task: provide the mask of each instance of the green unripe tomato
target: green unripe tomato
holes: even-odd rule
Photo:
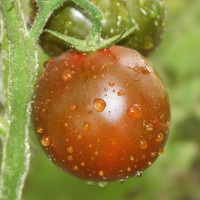
[[[136,28],[135,32],[120,42],[119,44],[130,48],[135,49],[141,53],[145,56],[147,56],[155,50],[158,46],[162,39],[164,24],[165,26],[165,0],[89,0],[101,9],[104,15],[104,18],[102,22],[102,32],[101,34],[102,38],[109,38],[116,35],[120,33],[127,28],[135,26]],[[45,28],[50,30],[57,31],[63,34],[81,39],[86,39],[90,33],[92,27],[93,21],[92,16],[86,11],[72,2],[73,1],[67,1],[63,6],[55,11],[48,22]],[[49,55],[53,56],[57,56],[68,49],[69,47],[65,45],[63,41],[53,36],[48,33],[44,33],[41,38],[41,44],[44,49]]]

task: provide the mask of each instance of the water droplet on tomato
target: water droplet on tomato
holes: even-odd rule
[[[73,170],[76,171],[80,170],[79,169],[79,168],[76,164],[74,167],[73,165]]]
[[[113,87],[115,84],[114,82],[109,82],[109,86]]]
[[[71,154],[72,152],[73,154],[74,150],[72,146],[68,146],[67,148],[67,152]]]
[[[121,96],[125,95],[125,91],[124,90],[120,90],[117,94],[119,95],[117,96]]]
[[[104,174],[105,173],[101,170],[98,172],[99,176],[103,176]]]
[[[74,75],[74,72],[70,70],[67,70],[62,73],[62,77],[63,81],[68,81],[72,79]]]
[[[156,139],[157,142],[162,142],[164,139],[164,135],[161,133],[159,133]]]
[[[135,119],[139,119],[142,118],[142,112],[141,105],[137,104],[133,104],[133,105],[129,107],[128,112],[127,112],[130,117]]]
[[[140,148],[141,149],[147,149],[148,145],[146,141],[146,139],[145,141],[144,139],[140,141],[140,146],[139,144]]]
[[[74,112],[77,108],[78,107],[74,104],[73,105],[72,103],[71,108]]]
[[[45,136],[44,135],[41,139],[41,144],[46,147],[50,145],[51,143],[49,137]]]
[[[71,155],[67,155],[67,160],[69,161],[73,161],[73,156]]]
[[[82,126],[83,130],[88,131],[90,131],[91,126],[90,123],[86,122],[84,122]]]
[[[42,134],[43,132],[44,131],[42,127],[38,127],[37,132],[38,133]]]
[[[105,109],[106,105],[105,101],[102,99],[98,99],[100,98],[96,99],[95,99],[93,103],[93,105],[94,109],[98,112],[101,112]]]
[[[130,160],[133,161],[134,161],[134,157],[132,156],[130,156]]]

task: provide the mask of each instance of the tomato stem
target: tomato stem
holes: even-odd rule
[[[86,0],[71,0],[92,14],[93,20],[93,25],[91,33],[87,40],[82,40],[67,36],[57,32],[50,30],[46,29],[44,31],[49,33],[56,37],[57,37],[65,42],[73,48],[74,48],[78,51],[83,52],[93,52],[102,49],[106,48],[114,44],[115,44],[135,31],[135,27],[129,28],[131,29],[126,29],[120,33],[121,34],[115,36],[108,39],[103,39],[100,37],[102,24],[101,22],[103,18],[103,13],[93,4],[90,1]]]

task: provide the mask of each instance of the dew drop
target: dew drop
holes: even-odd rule
[[[73,156],[71,155],[67,155],[67,160],[69,161],[73,161]]]
[[[150,166],[152,164],[149,160],[148,165]]]
[[[97,98],[97,99],[94,100],[93,105],[94,109],[98,112],[101,112],[105,109],[106,105],[105,101],[102,99]]]
[[[105,173],[101,170],[98,172],[99,176],[103,176],[104,174]]]
[[[74,104],[73,105],[72,103],[71,108],[74,112],[77,108],[78,107]]]
[[[68,81],[72,79],[74,75],[74,72],[70,70],[67,70],[62,73],[62,77],[63,81]]]
[[[146,139],[145,141],[144,139],[140,141],[140,145],[139,145],[141,150],[142,149],[144,149],[142,150],[147,149],[148,145],[146,141]]]
[[[85,166],[85,162],[81,162],[80,164],[82,167]]]
[[[113,87],[115,84],[114,82],[109,82],[109,86]]]
[[[42,134],[43,132],[44,131],[42,127],[38,127],[37,132],[38,133]]]
[[[67,148],[67,152],[71,154],[72,152],[73,154],[74,150],[72,146],[68,146]]]
[[[79,169],[79,168],[76,164],[74,167],[73,165],[73,170],[76,171],[80,170]]]
[[[119,95],[117,96],[122,96],[126,94],[124,90],[120,90],[117,94]]]
[[[133,169],[131,167],[127,167],[127,172],[129,172]]]
[[[142,117],[142,112],[141,105],[137,104],[133,104],[135,105],[130,106],[127,113],[128,113],[128,115],[132,118],[137,119],[141,119]]]
[[[93,186],[94,184],[94,182],[92,181],[87,181],[87,183],[89,186]]]
[[[39,84],[38,82],[35,86],[35,90],[37,90],[39,88]]]
[[[144,48],[145,50],[149,50],[152,49],[153,45],[153,43],[152,38],[147,38],[144,43]]]
[[[157,153],[155,152],[151,152],[151,157],[155,157]]]
[[[141,177],[143,172],[141,171],[137,171],[136,174],[137,177]]]
[[[134,157],[132,156],[130,156],[130,160],[133,161],[134,161]]]
[[[107,183],[108,182],[100,182],[98,183],[99,187],[103,188],[106,187]]]
[[[159,133],[156,139],[157,142],[162,142],[164,139],[164,135],[161,133]]]
[[[50,145],[51,143],[49,137],[45,136],[44,135],[41,139],[41,144],[46,147]]]
[[[160,155],[164,153],[164,149],[162,148],[161,147],[158,151],[159,156]]]
[[[149,132],[153,131],[153,125],[151,124],[146,124],[145,127],[147,132]]]
[[[99,156],[99,152],[97,151],[95,151],[94,154],[95,155],[97,156],[98,154]]]
[[[83,130],[86,131],[90,131],[91,126],[90,123],[86,122],[84,122],[82,126]]]

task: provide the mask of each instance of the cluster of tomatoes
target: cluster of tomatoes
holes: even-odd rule
[[[162,152],[166,141],[170,123],[170,109],[166,90],[158,74],[150,62],[144,57],[155,50],[161,40],[163,31],[164,21],[165,4],[164,0],[90,0],[101,9],[104,14],[104,18],[102,22],[102,37],[107,38],[120,33],[124,28],[136,26],[136,31],[118,44],[123,46],[115,46],[92,53],[80,53],[73,50],[69,50],[63,53],[68,47],[63,45],[62,41],[47,33],[43,34],[41,38],[41,44],[47,53],[53,56],[61,55],[44,63],[44,73],[40,75],[39,80],[35,87],[36,92],[32,108],[32,117],[34,126],[42,145],[50,158],[61,168],[73,175],[85,180],[106,182],[124,179],[135,175],[140,176],[145,168],[151,165]],[[86,11],[69,1],[54,13],[47,24],[47,28],[65,34],[82,39],[86,38],[92,26],[92,18]]]

